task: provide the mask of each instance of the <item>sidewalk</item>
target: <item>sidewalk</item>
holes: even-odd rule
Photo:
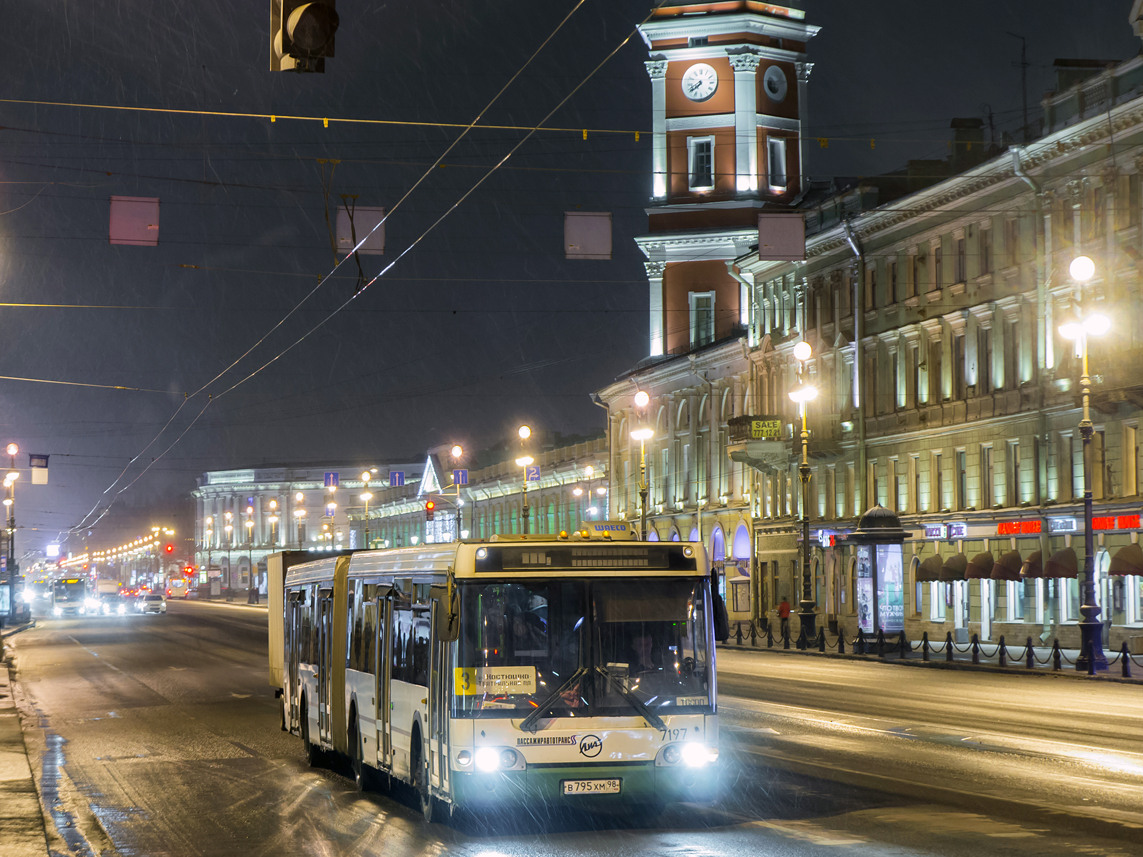
[[[6,652],[1,652],[4,661],[0,665],[0,853],[5,857],[45,857],[49,852],[44,819],[12,692],[11,676]],[[4,635],[17,631],[4,628]]]

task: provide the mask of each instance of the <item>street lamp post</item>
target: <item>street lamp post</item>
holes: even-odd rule
[[[19,476],[15,463],[15,457],[19,451],[18,445],[14,442],[8,444],[6,450],[10,458],[10,468],[4,480],[6,491],[4,503],[7,507],[7,540],[6,571],[9,594],[8,603],[8,617],[15,617],[17,611],[16,590],[16,569],[14,543],[15,528],[14,507],[14,485]]]
[[[462,537],[462,516],[461,507],[463,502],[461,498],[460,484],[454,484],[456,495],[455,515],[456,535],[458,543]],[[454,444],[450,450],[450,455],[454,469],[454,483],[456,483],[456,471],[463,458],[464,450],[460,444]]]
[[[1079,427],[1082,440],[1085,538],[1084,576],[1082,584],[1080,614],[1081,649],[1076,661],[1077,670],[1105,670],[1109,667],[1102,646],[1103,625],[1099,618],[1101,611],[1096,592],[1094,552],[1091,441],[1094,429],[1090,416],[1089,403],[1091,382],[1088,366],[1088,335],[1102,336],[1110,327],[1110,319],[1099,313],[1092,313],[1060,326],[1061,335],[1077,343],[1082,361],[1081,377],[1082,413]],[[1094,274],[1094,264],[1089,257],[1081,256],[1072,261],[1069,270],[1074,281],[1080,286],[1088,282]]]
[[[653,437],[653,429],[643,424],[646,418],[646,409],[650,401],[649,393],[640,389],[634,396],[634,403],[641,425],[630,433],[632,438],[638,440],[640,445],[640,478],[639,485],[640,507],[640,539],[646,540],[647,536],[647,510],[648,488],[646,478],[645,443]]]
[[[528,489],[528,474],[527,469],[534,461],[533,457],[525,453],[515,460],[516,465],[523,468],[524,473],[522,498],[521,529],[522,534],[528,534],[529,528],[529,510],[527,493]],[[521,425],[518,430],[518,435],[520,439],[522,448],[531,435],[531,428],[526,425]]]
[[[363,471],[361,474],[361,479],[363,483],[363,492],[360,497],[364,502],[363,542],[362,547],[367,550],[369,549],[369,525],[368,504],[373,495],[369,490],[369,483],[372,475],[371,471]]]
[[[213,541],[213,529],[214,521],[213,516],[208,516],[205,520],[206,527],[205,534],[207,545],[208,560],[206,572],[208,577],[210,573]]]
[[[278,512],[278,503],[276,499],[271,499],[269,503],[270,513],[269,519],[270,529],[270,544],[272,550],[276,550],[278,541],[277,532],[277,526],[279,521]]]
[[[225,511],[224,516],[226,523],[224,527],[224,531],[226,536],[227,546],[227,600],[233,600],[234,579],[231,560],[231,552],[233,541],[232,511]]]
[[[817,388],[804,382],[805,363],[812,355],[812,348],[806,341],[795,344],[794,355],[798,362],[798,387],[789,393],[790,398],[799,405],[801,420],[801,461],[799,467],[802,505],[801,514],[802,536],[802,555],[801,560],[803,589],[799,612],[802,634],[807,643],[815,636],[815,605],[811,564],[809,509],[809,486],[811,473],[808,458],[809,434],[807,424],[807,404],[817,396]]]
[[[248,505],[246,511],[246,519],[245,523],[248,552],[248,603],[257,603],[257,588],[252,557],[253,537],[253,530],[254,526],[253,515],[254,510],[253,506]]]

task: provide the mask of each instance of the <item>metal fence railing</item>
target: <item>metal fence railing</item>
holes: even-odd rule
[[[1083,650],[1063,649],[1057,638],[1049,645],[1036,646],[1029,635],[1024,644],[1013,647],[1001,636],[995,644],[983,644],[975,633],[966,644],[956,644],[950,631],[942,642],[931,642],[926,631],[919,640],[910,641],[903,632],[887,636],[880,630],[870,636],[859,630],[855,637],[828,634],[822,627],[811,640],[803,633],[792,639],[788,626],[775,635],[773,627],[768,624],[758,627],[753,621],[736,623],[726,646],[745,649],[775,649],[857,656],[874,656],[881,659],[918,659],[927,662],[937,659],[949,663],[994,666],[1001,668],[1020,667],[1029,670],[1046,667],[1053,671],[1062,671],[1065,664],[1073,666],[1082,663],[1088,675],[1102,674],[1104,670],[1089,650],[1087,659],[1082,659]],[[1119,651],[1106,655],[1106,673],[1117,672],[1121,678],[1133,679],[1132,666],[1143,667],[1143,659],[1132,655],[1126,642]]]

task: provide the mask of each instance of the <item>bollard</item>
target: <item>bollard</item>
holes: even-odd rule
[[[866,655],[866,643],[863,629],[859,629],[855,643],[855,653],[861,655]]]
[[[757,647],[757,629],[755,624],[752,619],[749,626],[749,634],[752,647]]]
[[[946,634],[945,648],[946,662],[953,662],[953,640],[951,631]]]
[[[743,635],[742,631],[741,620],[736,623],[736,630],[735,637],[736,645],[741,646],[743,642]]]
[[[773,648],[775,640],[774,639],[772,626],[767,622],[766,629],[766,642],[767,648]]]
[[[826,650],[826,641],[824,629],[819,627],[818,631],[817,642],[819,652],[824,653]]]
[[[971,639],[971,645],[972,663],[975,665],[979,665],[980,661],[980,648],[978,635],[974,633]]]
[[[1127,643],[1124,642],[1121,650],[1122,666],[1122,677],[1127,678],[1131,678],[1131,671],[1130,667],[1131,659]]]
[[[789,628],[788,623],[782,630],[783,649],[790,650],[790,641]]]
[[[930,644],[927,631],[924,631],[922,639],[922,655],[923,661],[928,662],[930,659]]]
[[[1053,666],[1053,670],[1058,671],[1062,670],[1062,656],[1058,640],[1056,638],[1053,642],[1052,658]]]
[[[1085,648],[1085,653],[1087,656],[1087,662],[1088,664],[1087,673],[1090,677],[1096,675],[1096,666],[1094,656],[1095,647],[1093,643],[1089,643]]]
[[[806,635],[805,627],[800,627],[799,634],[796,644],[796,648],[800,651],[805,651],[808,647],[808,641]]]
[[[878,628],[877,631],[877,656],[883,658],[885,655],[885,638],[882,629]]]
[[[838,654],[845,654],[845,644],[844,629],[839,627],[838,648]]]
[[[998,662],[1000,667],[1007,667],[1007,656],[1005,638],[1002,634],[999,639],[999,643],[998,654],[999,658]]]
[[[902,630],[899,634],[898,641],[899,655],[902,660],[906,659],[910,651],[910,647],[906,637]]]
[[[1032,637],[1028,636],[1026,644],[1026,665],[1028,669],[1034,669],[1034,651]]]

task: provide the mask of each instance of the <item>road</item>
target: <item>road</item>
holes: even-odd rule
[[[45,620],[9,640],[16,657],[18,699],[41,793],[52,811],[52,848],[60,854],[241,857],[290,853],[313,855],[634,855],[946,855],[1135,854],[1143,822],[1143,709],[1139,687],[1050,676],[995,675],[756,652],[723,652],[719,672],[725,794],[715,808],[675,805],[658,818],[514,816],[426,826],[404,792],[358,795],[347,777],[337,771],[306,768],[298,739],[280,731],[278,706],[266,679],[265,612],[248,606],[172,601],[168,615]]]

